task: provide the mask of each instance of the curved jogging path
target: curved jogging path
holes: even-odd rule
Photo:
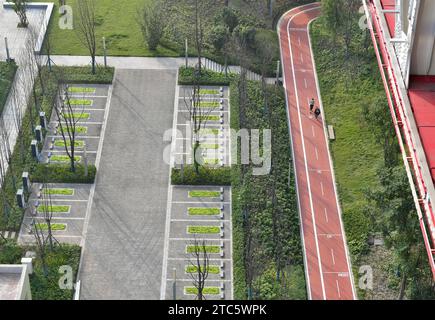
[[[301,6],[289,11],[282,17],[278,26],[283,67],[284,86],[286,91],[287,107],[298,195],[298,203],[301,222],[301,233],[304,252],[305,268],[308,295],[310,299],[318,300],[356,299],[351,269],[338,201],[326,132],[322,116],[317,120],[309,113],[309,100],[314,97],[317,107],[321,100],[309,35],[309,24],[321,14],[320,3],[313,3],[308,5]],[[320,102],[320,107],[323,115],[323,109]]]

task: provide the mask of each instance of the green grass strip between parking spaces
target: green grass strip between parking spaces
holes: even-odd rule
[[[200,89],[200,95],[216,95],[220,93],[219,89]]]
[[[189,191],[188,195],[190,196],[188,197],[198,197],[211,198],[215,198],[220,196],[220,191],[215,191],[199,190],[195,190],[193,191]]]
[[[188,226],[187,231],[191,234],[216,234],[220,233],[221,229],[219,226]]]
[[[85,126],[76,126],[76,131],[75,129],[76,134],[86,134],[88,132],[88,128]]]
[[[75,140],[74,142],[74,146],[77,148],[83,148],[85,143],[83,140]],[[54,143],[55,146],[58,147],[65,147],[65,141],[63,140],[56,140]],[[69,140],[67,140],[66,144],[69,148],[71,145],[71,141]]]
[[[90,114],[88,113],[73,113],[69,114],[64,114],[63,117],[67,119],[88,119],[90,118]]]
[[[48,212],[55,213],[67,213],[70,211],[71,207],[70,205],[50,205],[52,206],[45,205],[41,205],[37,207],[37,212],[40,213]]]
[[[210,121],[218,121],[220,120],[220,116],[216,115],[203,115],[201,116],[197,116],[198,121],[199,120]]]
[[[47,188],[49,189],[44,189],[44,194],[49,195],[65,195],[70,196],[74,194],[74,189],[70,188]]]
[[[51,230],[54,231],[62,231],[66,230],[67,225],[62,223],[52,223],[51,226]],[[44,231],[48,230],[48,224],[46,223],[38,223],[37,226],[37,228]]]
[[[50,161],[53,162],[69,162],[71,161],[69,157],[66,155],[53,155],[50,157]],[[74,161],[76,162],[80,162],[82,157],[80,156],[74,156]]]
[[[69,93],[94,93],[96,92],[96,88],[86,87],[69,87],[68,90]]]
[[[203,290],[203,294],[208,295],[219,295],[220,293],[220,288],[218,287],[204,287]],[[185,293],[188,294],[195,295],[198,293],[198,289],[194,287],[185,287]]]
[[[220,105],[220,103],[215,101],[201,101],[200,103],[200,107],[203,108],[218,108]]]
[[[200,132],[199,133],[203,135],[218,135],[219,133],[219,129],[216,129],[206,128],[204,129],[200,129]]]
[[[209,265],[207,268],[207,269],[210,274],[219,274],[221,270],[220,266],[214,265]],[[185,267],[185,272],[188,273],[197,273],[198,267],[193,265],[189,265]]]
[[[200,144],[200,147],[203,149],[213,149],[215,150],[219,148],[219,144]]]
[[[194,207],[196,208],[193,207],[189,208],[188,209],[188,214],[194,216],[206,215],[205,216],[219,215],[221,212],[220,208],[212,208]]]
[[[76,105],[85,106],[92,106],[93,104],[93,100],[85,99],[70,99],[69,101],[71,106],[78,106]]]
[[[186,248],[186,253],[193,253],[197,251],[199,252],[203,252],[203,249],[205,249],[205,252],[211,254],[217,254],[221,252],[221,250],[220,246],[214,245],[198,246],[192,245],[188,245]]]
[[[203,161],[205,165],[215,165],[219,164],[219,159],[204,159],[204,161]]]

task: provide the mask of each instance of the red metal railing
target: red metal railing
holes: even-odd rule
[[[435,218],[433,209],[429,199],[427,199],[427,188],[423,176],[420,164],[416,152],[415,142],[412,136],[410,122],[405,112],[403,100],[396,76],[393,69],[393,62],[388,52],[386,39],[378,13],[382,8],[377,8],[373,0],[366,0],[369,2],[364,1],[365,8],[369,14],[368,20],[369,28],[374,46],[377,59],[386,94],[396,133],[399,143],[408,177],[410,181],[411,188],[415,203],[426,249],[434,280],[435,278],[435,262],[434,260],[435,250],[433,246],[435,240],[432,233],[427,231],[426,222],[431,227],[435,226]],[[387,72],[388,77],[384,73]]]

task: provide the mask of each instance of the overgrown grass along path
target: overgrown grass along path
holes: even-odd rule
[[[12,84],[17,68],[17,66],[13,63],[8,63],[1,61],[0,62],[0,115],[2,112],[5,104]]]

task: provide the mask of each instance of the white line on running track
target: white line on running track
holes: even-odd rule
[[[304,80],[304,84],[306,89],[308,86],[307,85],[307,81],[305,77]]]
[[[325,206],[324,211],[327,224],[328,222],[329,224],[328,214],[327,209]]]
[[[331,247],[331,251],[332,261],[335,266],[335,260],[334,251]]]
[[[303,53],[300,54],[301,63],[304,63]]]
[[[341,298],[341,296],[339,284],[337,279],[336,282],[337,290],[339,298]]]
[[[315,149],[316,159],[319,160],[318,151],[317,147],[315,147]]]
[[[322,195],[323,197],[325,195],[324,192],[323,182],[320,182],[321,189]]]
[[[311,190],[309,173],[308,168],[307,157],[305,147],[305,141],[306,140],[302,139],[302,146],[304,158],[305,166],[305,171],[308,183],[308,189],[311,211],[311,216],[313,224],[316,247],[318,262],[322,291],[322,295],[324,300],[326,299],[325,288],[322,271],[322,265],[319,246],[317,234],[317,227],[315,219],[313,202]],[[288,40],[291,62],[294,84],[295,93],[296,97],[296,102],[298,110],[299,120],[299,124],[301,132],[302,137],[304,136],[300,109],[298,92],[297,83],[295,72],[295,67],[293,58],[293,54],[292,45],[290,39],[290,24],[295,17],[302,13],[313,10],[317,10],[319,7],[314,8],[306,10],[294,15],[291,19],[290,17],[287,27],[287,32]]]

